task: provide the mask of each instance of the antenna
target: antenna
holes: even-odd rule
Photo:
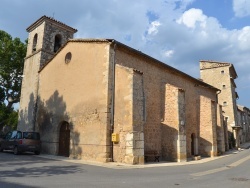
[[[55,13],[53,11],[53,17],[51,18],[55,19],[54,18]]]

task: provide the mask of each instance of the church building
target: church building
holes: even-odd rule
[[[42,149],[43,153],[93,161],[110,162],[118,162],[130,164],[144,164],[147,153],[154,151],[160,156],[160,160],[181,162],[198,155],[212,157],[225,152],[225,134],[227,130],[222,113],[222,106],[218,104],[219,89],[174,68],[124,44],[112,39],[74,39],[73,35],[77,30],[48,16],[43,16],[26,29],[29,33],[27,55],[25,59],[24,74],[22,85],[18,130],[24,130],[37,131],[41,133]]]

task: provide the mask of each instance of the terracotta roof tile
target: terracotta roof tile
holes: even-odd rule
[[[36,25],[40,25],[44,20],[48,20],[57,24],[59,24],[68,29],[74,32],[74,33],[77,32],[77,29],[75,29],[59,21],[55,20],[56,19],[43,15],[45,16],[43,16],[36,21],[27,28],[26,31],[30,32],[32,30],[36,27],[38,26]]]

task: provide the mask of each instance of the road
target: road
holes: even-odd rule
[[[158,188],[189,188],[194,187],[201,188],[205,187],[232,188],[238,187],[243,188],[250,188],[250,148],[237,153],[204,163],[198,164],[193,164],[170,166],[165,166],[145,168],[124,168],[116,169],[77,163],[66,162],[61,160],[55,160],[37,156],[30,154],[14,155],[9,152],[0,153],[0,188],[78,188],[82,187],[87,188]]]

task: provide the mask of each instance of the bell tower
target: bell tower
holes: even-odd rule
[[[52,18],[45,16],[43,16],[27,28],[27,32],[29,33],[27,51],[24,65],[22,85],[20,102],[19,111],[18,130],[25,131],[34,131],[35,127],[38,95],[39,72],[40,68],[44,66],[57,52],[69,39],[73,38],[74,33],[78,31],[77,30],[67,25]]]

